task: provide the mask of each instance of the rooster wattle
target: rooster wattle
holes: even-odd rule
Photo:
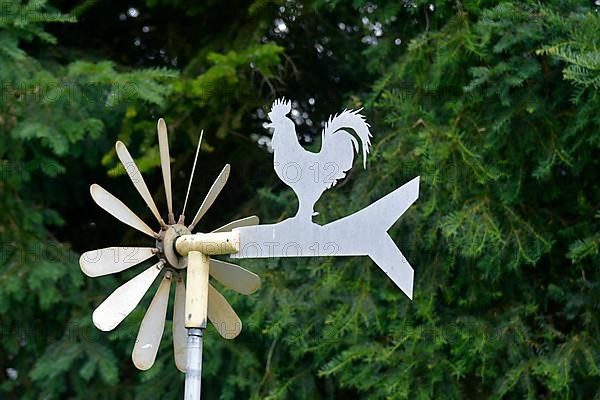
[[[268,127],[273,129],[272,146],[274,154],[274,165],[276,173],[283,182],[292,188],[299,200],[299,207],[295,218],[311,221],[314,214],[314,206],[325,190],[329,189],[346,176],[347,171],[352,168],[355,154],[359,152],[359,145],[357,139],[347,130],[351,130],[360,138],[363,157],[363,166],[366,167],[366,159],[370,149],[370,134],[369,127],[360,111],[345,110],[338,115],[331,117],[324,127],[322,133],[321,150],[317,153],[305,150],[298,141],[294,122],[286,116],[291,110],[291,102],[284,99],[279,99],[274,102],[268,115],[271,122]]]

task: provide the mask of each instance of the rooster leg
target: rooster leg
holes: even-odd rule
[[[294,217],[292,218],[298,219],[303,221],[307,221],[312,222],[312,217],[316,214],[314,211],[314,202],[306,202],[300,201],[300,203],[298,211]]]

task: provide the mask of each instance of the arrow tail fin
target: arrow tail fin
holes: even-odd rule
[[[414,271],[400,250],[388,234],[384,234],[378,241],[378,245],[373,248],[368,252],[368,256],[375,262],[392,281],[412,300],[413,294]]]
[[[420,177],[414,179],[355,214],[360,221],[357,226],[370,227],[366,231],[369,236],[364,239],[367,254],[412,301],[414,271],[402,253],[387,232],[390,228],[400,217],[418,198]]]

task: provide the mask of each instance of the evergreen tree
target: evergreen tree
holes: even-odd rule
[[[115,385],[118,381],[117,357],[106,341],[96,335],[87,311],[91,300],[82,295],[83,277],[76,267],[78,258],[67,243],[60,242],[55,233],[61,228],[70,229],[56,208],[82,206],[85,196],[73,198],[73,186],[77,192],[85,190],[88,168],[98,166],[102,153],[98,145],[105,146],[112,141],[127,104],[161,106],[169,94],[170,86],[166,83],[177,75],[165,69],[122,70],[110,61],[86,61],[57,47],[56,38],[45,29],[51,23],[76,23],[76,18],[60,12],[43,1],[22,1],[1,0],[0,5],[0,84],[2,91],[0,101],[0,240],[2,244],[0,255],[0,339],[0,365],[4,376],[0,384],[0,398],[59,398],[63,393],[87,393],[86,384],[95,378],[103,385]]]
[[[172,121],[174,194],[183,193],[199,129],[207,131],[190,205],[201,197],[224,162],[233,162],[233,175],[219,206],[230,217],[257,213],[265,223],[280,221],[296,211],[296,198],[275,176],[264,123],[271,100],[284,95],[295,101],[297,129],[308,149],[318,147],[321,121],[344,108],[364,107],[375,138],[367,170],[354,167],[346,183],[326,192],[316,206],[320,224],[352,213],[420,174],[421,197],[389,232],[415,269],[415,298],[411,303],[367,257],[248,260],[242,264],[261,275],[263,287],[249,298],[224,290],[244,323],[244,331],[236,341],[223,341],[211,327],[205,336],[203,383],[204,398],[333,399],[478,398],[600,398],[599,290],[600,202],[600,99],[599,9],[590,1],[352,1],[202,3],[179,0],[112,2],[33,1],[0,1],[0,85],[0,159],[3,174],[0,183],[0,349],[0,398],[182,398],[183,377],[173,365],[170,334],[164,335],[155,367],[144,373],[134,370],[129,356],[152,289],[140,306],[111,334],[97,331],[91,323],[91,311],[117,286],[137,273],[139,268],[106,278],[84,279],[77,264],[78,252],[113,245],[135,245],[137,237],[92,204],[86,186],[98,179],[144,217],[151,217],[118,166],[111,146],[117,137],[127,142],[161,204],[162,198],[154,125],[158,115]],[[221,212],[206,217],[201,230],[222,224]]]

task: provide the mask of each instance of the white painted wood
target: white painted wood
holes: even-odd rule
[[[232,339],[238,336],[242,329],[242,323],[238,316],[223,295],[216,290],[213,286],[209,284],[208,289],[208,317],[221,336],[226,339]]]
[[[132,359],[135,366],[139,369],[144,371],[149,369],[154,364],[164,329],[170,290],[172,273],[168,270],[164,276],[157,291],[150,304],[141,323],[132,354]]]
[[[206,234],[202,233],[183,235],[176,239],[175,246],[176,249],[179,254],[185,257],[190,251],[200,251],[205,254],[210,255],[229,254],[237,252],[239,249],[239,234],[235,232],[219,232],[217,233],[210,233]]]
[[[182,275],[180,272],[177,277],[174,305],[172,332],[173,336],[174,356],[176,367],[182,372],[186,372],[187,356],[187,331],[185,327],[185,304],[186,290]]]
[[[213,233],[222,232],[226,232],[230,231],[235,228],[247,226],[259,225],[260,221],[258,216],[250,216],[244,218],[233,221],[223,226],[212,231]]]
[[[206,327],[207,317],[208,286],[209,268],[209,257],[198,251],[190,251],[188,254],[187,283],[185,310],[185,324],[186,328],[200,328],[204,329]]]
[[[158,235],[142,220],[122,202],[117,198],[97,184],[92,184],[90,187],[90,192],[92,197],[97,204],[106,211],[122,222],[154,238],[158,238]]]
[[[82,254],[79,261],[81,269],[87,276],[94,277],[117,273],[134,266],[146,260],[155,255],[158,250],[154,248],[130,247],[110,247],[89,251]]]
[[[164,266],[164,261],[160,261],[154,265],[116,289],[113,293],[98,306],[93,313],[92,318],[94,325],[99,329],[103,331],[110,331],[120,324],[127,315],[137,306]]]
[[[161,166],[168,209],[169,217],[169,224],[173,224],[175,223],[173,211],[172,197],[171,178],[170,159],[167,127],[164,119],[160,118],[157,125],[158,136]]]
[[[323,226],[318,225],[304,219],[294,217],[276,224],[237,228],[231,232],[240,234],[240,252],[231,255],[232,258],[299,257],[367,255],[381,268],[408,297],[412,299],[414,270],[386,232],[419,196],[419,176],[396,190],[357,212]]]
[[[225,286],[241,294],[248,295],[255,292],[259,288],[261,283],[259,276],[237,265],[214,259],[210,259],[210,275]]]
[[[191,232],[200,220],[205,214],[212,205],[225,185],[228,179],[230,172],[230,165],[227,163],[209,190],[206,196],[196,214],[192,222],[188,227]]]
[[[164,227],[165,224],[150,193],[141,173],[138,168],[135,162],[128,151],[124,143],[120,141],[117,141],[115,146],[117,155],[121,162],[130,179],[137,190],[159,223]]]

